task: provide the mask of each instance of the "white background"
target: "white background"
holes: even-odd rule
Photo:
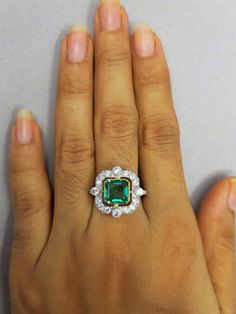
[[[236,74],[236,2],[232,0],[124,0],[123,4],[129,12],[131,25],[138,23],[149,23],[157,32],[163,41],[170,67],[175,105],[180,124],[182,136],[182,151],[188,188],[195,210],[199,205],[200,200],[206,190],[219,178],[225,175],[236,175],[236,165],[235,161],[236,151]],[[47,163],[51,164],[53,148],[53,109],[54,105],[56,73],[59,43],[68,26],[75,23],[79,24],[88,23],[92,32],[92,20],[97,1],[89,0],[0,0],[0,278],[0,313],[9,313],[7,280],[12,227],[11,210],[8,192],[7,161],[9,134],[9,127],[14,118],[17,109],[26,106],[31,107],[43,129],[46,150],[48,154]]]

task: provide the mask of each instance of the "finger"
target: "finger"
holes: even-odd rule
[[[93,127],[93,55],[93,44],[87,30],[81,27],[73,27],[65,37],[62,43],[58,85],[58,92],[56,106],[55,160],[55,219],[65,223],[70,229],[75,223],[77,230],[79,220],[81,228],[86,226],[89,218],[92,206],[92,202],[88,192],[93,183],[94,177],[94,150]]]
[[[236,179],[226,178],[217,183],[205,198],[198,214],[198,223],[202,238],[207,265],[216,294],[221,312],[225,314],[236,313],[236,269],[235,246],[235,216],[234,212],[236,208]]]
[[[139,163],[141,174],[145,189],[148,191],[148,195],[144,199],[144,209],[153,208],[155,204],[174,200],[187,197],[183,174],[179,140],[179,128],[172,100],[169,73],[163,49],[160,41],[148,26],[139,26],[135,29],[131,40],[132,46],[135,95],[139,113],[139,150],[140,158]],[[158,213],[152,210],[151,215]]]
[[[103,1],[96,13],[95,18],[95,121],[96,157],[96,169],[98,173],[102,170],[106,169],[110,169],[114,166],[118,165],[137,172],[138,164],[138,157],[137,128],[138,124],[137,113],[134,97],[133,89],[131,59],[131,54],[128,29],[128,18],[124,9],[120,6],[118,1]]]
[[[32,117],[31,112],[26,109],[19,112],[15,126],[13,127],[11,139],[10,170],[10,180],[14,211],[14,229],[13,250],[12,254],[13,262],[18,263],[23,267],[29,263],[33,266],[39,257],[45,245],[50,232],[51,222],[51,193],[47,174],[45,169],[42,142],[40,128]]]

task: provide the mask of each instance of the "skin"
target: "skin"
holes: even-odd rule
[[[183,172],[179,140],[179,128],[173,105],[168,68],[160,40],[154,32],[155,55],[148,58],[141,58],[135,55],[133,37],[129,38],[127,13],[122,7],[122,25],[118,32],[101,31],[98,9],[95,16],[95,30],[94,43],[88,34],[88,55],[85,61],[72,65],[66,57],[67,34],[62,42],[55,121],[55,150],[54,191],[50,186],[45,166],[40,129],[36,121],[32,118],[33,136],[28,145],[19,145],[16,136],[16,125],[12,129],[10,178],[14,211],[14,236],[10,268],[10,285],[12,314],[75,313],[149,314],[153,313],[208,314],[236,314],[236,285],[234,213],[228,209],[228,198],[230,178],[223,178],[206,196],[196,218],[187,193]],[[104,169],[111,169],[115,164],[138,173],[148,194],[142,200],[142,204],[134,214],[116,219],[102,214],[94,207],[94,199],[88,192],[94,184],[95,175]],[[92,63],[95,54],[95,71]]]

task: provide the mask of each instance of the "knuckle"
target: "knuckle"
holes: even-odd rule
[[[28,153],[23,156],[11,155],[10,175],[12,180],[20,178],[36,178],[41,176],[44,171],[44,165],[42,162],[42,157],[40,156],[36,156],[32,153]]]
[[[13,167],[11,166],[10,180],[13,187],[14,188],[21,188],[21,187],[23,183],[27,184],[28,182],[32,183],[27,185],[29,185],[29,189],[33,189],[33,184],[41,179],[44,173],[43,171],[44,170],[39,167],[35,165],[31,165],[25,166],[22,164],[18,163],[17,165]],[[27,157],[26,159],[28,161],[29,161]]]
[[[114,40],[111,40],[109,45],[106,45],[100,49],[98,53],[97,54],[96,60],[99,65],[104,66],[112,67],[117,65],[118,66],[125,64],[131,64],[131,59],[130,50],[128,46],[126,45],[122,45],[121,42],[117,42],[116,44],[114,44]]]
[[[85,78],[85,77],[78,76],[77,72],[73,73],[67,74],[62,74],[59,81],[58,91],[65,96],[68,96],[68,98],[73,98],[73,96],[77,97],[78,95],[82,96],[84,95],[86,96],[90,94],[91,90],[91,84],[90,80]]]
[[[169,71],[167,66],[162,64],[157,67],[158,66],[153,66],[153,62],[151,62],[151,63],[147,65],[142,67],[140,71],[136,71],[135,75],[137,87],[141,89],[139,90],[148,89],[160,89],[160,87],[165,87],[169,88],[170,86],[170,76]]]
[[[31,237],[29,233],[30,232],[28,232],[22,228],[18,228],[14,230],[13,237],[12,247],[13,251],[16,250],[25,250],[28,246],[29,242],[30,244]]]
[[[22,185],[26,185],[22,183],[22,181],[17,183],[17,184],[13,189],[13,194],[14,204],[16,208],[17,212],[21,213],[20,214],[21,219],[26,219],[43,212],[48,210],[50,206],[50,196],[48,190],[44,190],[44,188],[37,185],[31,179],[31,181],[27,183],[28,188],[27,189],[20,186]]]
[[[123,140],[127,142],[133,140],[137,136],[138,120],[137,114],[128,110],[123,109],[119,106],[112,106],[112,110],[107,110],[103,115],[101,119],[100,125],[100,129],[101,133],[108,141],[119,140]]]
[[[60,142],[58,147],[59,153],[59,164],[62,171],[74,173],[78,166],[89,164],[93,160],[94,154],[94,143],[90,140],[86,139],[86,135],[83,135],[84,131],[77,129],[71,129],[73,130],[66,131],[62,134]]]
[[[177,122],[175,117],[170,117],[167,115],[155,115],[143,122],[141,126],[142,137],[142,141],[143,145],[152,148],[156,148],[166,150],[170,147],[179,145],[180,139],[180,134],[178,122]]]

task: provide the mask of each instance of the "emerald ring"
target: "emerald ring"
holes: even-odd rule
[[[139,207],[140,201],[140,197],[148,193],[140,187],[140,180],[133,172],[128,170],[123,170],[121,167],[117,166],[110,170],[105,170],[100,173],[96,178],[96,185],[90,190],[90,194],[95,195],[95,204],[102,214],[111,214],[115,218],[119,218],[123,214],[131,214]]]

